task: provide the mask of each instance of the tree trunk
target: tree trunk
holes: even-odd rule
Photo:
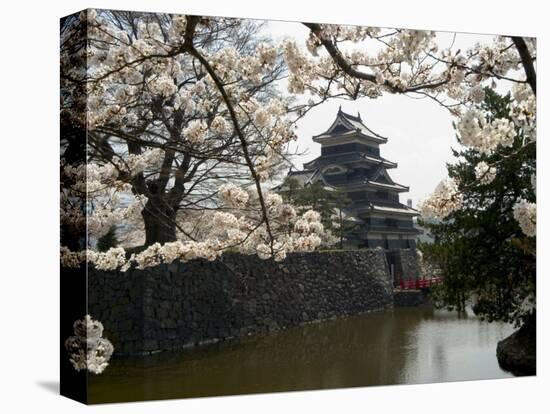
[[[147,202],[142,212],[142,216],[144,221],[145,231],[145,247],[149,246],[157,242],[162,244],[168,242],[176,241],[176,231],[175,218],[176,214],[175,210],[161,201],[159,201],[154,198],[150,198]]]
[[[62,156],[66,163],[76,166],[80,166],[85,164],[87,155],[86,148],[86,130],[62,121],[61,128],[61,147],[66,146]],[[87,233],[85,229],[76,230],[73,226],[61,224],[61,228],[60,237],[61,245],[66,247],[73,251],[79,251],[87,248]],[[67,189],[74,183],[60,171],[61,189]],[[85,204],[87,194],[78,201],[82,204]],[[68,207],[62,203],[61,207]]]

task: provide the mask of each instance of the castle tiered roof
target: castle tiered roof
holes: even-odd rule
[[[340,107],[335,120],[329,128],[324,133],[313,136],[313,141],[320,143],[331,141],[336,137],[340,141],[354,138],[377,143],[387,143],[387,138],[376,133],[366,126],[363,122],[360,115],[354,116],[343,112]]]
[[[413,235],[416,231],[412,225],[405,227],[380,224],[384,217],[390,220],[406,221],[418,214],[417,210],[400,203],[398,193],[409,192],[409,187],[396,183],[387,172],[398,164],[380,156],[380,146],[388,139],[376,133],[366,126],[359,114],[355,116],[345,113],[340,108],[335,119],[326,131],[313,137],[314,141],[321,144],[321,155],[303,165],[304,170],[288,172],[288,178],[295,179],[299,186],[307,186],[319,181],[328,189],[339,189],[348,193],[353,201],[345,210],[359,222],[363,222],[370,232],[404,234]],[[284,184],[276,188],[283,191],[287,189]]]
[[[380,164],[387,168],[397,168],[397,163],[388,160],[382,157],[361,152],[357,152],[353,152],[330,155],[323,155],[316,158],[315,159],[304,164],[304,169],[310,169],[329,164],[336,164],[342,162],[363,162],[375,165],[379,165]]]
[[[387,142],[387,138],[381,136],[365,125],[359,114],[355,116],[345,113],[340,108],[334,121],[327,131],[312,138],[322,144],[322,155],[309,162],[304,163],[304,169],[302,173],[307,175],[310,179],[315,181],[322,180],[326,185],[344,187],[352,191],[356,191],[362,188],[368,188],[396,193],[409,191],[409,187],[394,182],[386,170],[396,168],[398,164],[380,156],[379,144]],[[341,171],[340,175],[336,174],[326,175],[330,171]],[[345,179],[341,176],[345,173],[347,174]],[[361,173],[353,173],[354,170]],[[331,151],[326,151],[327,147]]]

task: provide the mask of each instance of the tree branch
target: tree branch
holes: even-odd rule
[[[345,58],[337,47],[336,44],[325,38],[321,34],[322,29],[320,25],[315,23],[302,23],[313,32],[341,70],[350,76],[360,79],[376,83],[376,75],[365,73],[354,68]],[[402,89],[397,88],[387,80],[383,84],[395,93],[400,93],[415,92],[422,89],[434,89],[447,83],[449,79],[449,75],[446,78],[438,82],[416,85],[408,88]]]
[[[244,157],[254,180],[262,213],[262,218],[266,225],[266,230],[270,238],[270,248],[273,255],[273,245],[274,239],[271,230],[264,198],[259,178],[255,170],[254,165],[250,156],[248,148],[248,143],[240,127],[236,113],[232,103],[225,89],[222,81],[209,63],[198,51],[193,44],[193,33],[196,26],[198,24],[199,18],[195,16],[188,16],[187,21],[187,26],[185,36],[185,42],[183,46],[188,52],[198,60],[212,78],[223,99],[224,102],[228,109],[231,119],[240,142]]]
[[[527,46],[525,40],[521,37],[514,36],[511,38],[519,54],[525,71],[527,83],[529,84],[535,96],[536,96],[536,72],[533,63],[533,58],[530,53]]]

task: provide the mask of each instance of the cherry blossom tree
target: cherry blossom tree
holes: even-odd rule
[[[62,222],[69,228],[79,229],[78,223],[87,223],[87,244],[79,247],[93,248],[93,241],[107,232],[116,222],[139,226],[135,211],[140,212],[145,233],[145,249],[125,261],[126,252],[121,246],[102,253],[63,247],[63,264],[74,265],[85,258],[101,269],[127,268],[132,263],[144,267],[178,259],[187,260],[197,257],[215,259],[227,248],[282,260],[289,251],[310,251],[321,244],[323,232],[317,212],[309,211],[300,216],[277,195],[265,191],[262,187],[286,156],[286,144],[295,138],[294,122],[289,115],[288,104],[272,85],[282,74],[283,62],[275,46],[258,38],[259,24],[232,19],[89,10],[64,24],[62,36],[62,119],[67,133],[62,174],[65,178],[62,201]],[[73,159],[71,145],[80,149],[78,139],[71,139],[71,128],[87,134],[85,157]],[[86,43],[82,43],[82,31],[86,31]]]
[[[211,208],[218,187],[225,181],[248,183],[254,180],[249,167],[253,167],[259,181],[265,181],[283,142],[293,138],[290,126],[279,119],[273,119],[273,112],[279,117],[284,116],[284,104],[270,85],[281,75],[282,67],[273,46],[257,40],[259,25],[231,19],[214,19],[203,25],[197,20],[186,44],[183,36],[187,22],[187,17],[113,12],[95,18],[90,36],[93,46],[93,60],[89,65],[93,70],[90,80],[96,94],[92,94],[90,111],[96,119],[91,120],[89,128],[97,138],[112,137],[122,140],[130,153],[153,147],[162,148],[161,161],[154,176],[136,176],[133,180],[134,191],[148,196],[148,202],[143,213],[145,228],[145,245],[176,240],[177,212]],[[235,94],[234,115],[239,117],[239,134],[232,126],[232,115],[217,87],[222,86],[227,95]],[[114,117],[109,112],[118,108],[124,113]],[[193,43],[193,51],[181,47]],[[215,74],[215,79],[206,72],[208,68]],[[271,150],[270,160],[264,155]]]

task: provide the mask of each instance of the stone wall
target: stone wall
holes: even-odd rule
[[[92,317],[103,322],[105,329],[104,336],[111,340],[118,354],[139,354],[179,348],[247,335],[267,333],[288,327],[391,307],[393,303],[392,282],[384,252],[380,250],[341,251],[289,255],[285,261],[279,263],[250,256],[227,254],[220,260],[212,262],[197,260],[187,263],[176,263],[143,270],[130,270],[124,273],[89,270],[88,310]]]
[[[398,287],[400,280],[415,280],[421,277],[421,270],[416,249],[395,249],[387,252],[387,257],[389,264],[393,269],[394,277],[394,285]]]

